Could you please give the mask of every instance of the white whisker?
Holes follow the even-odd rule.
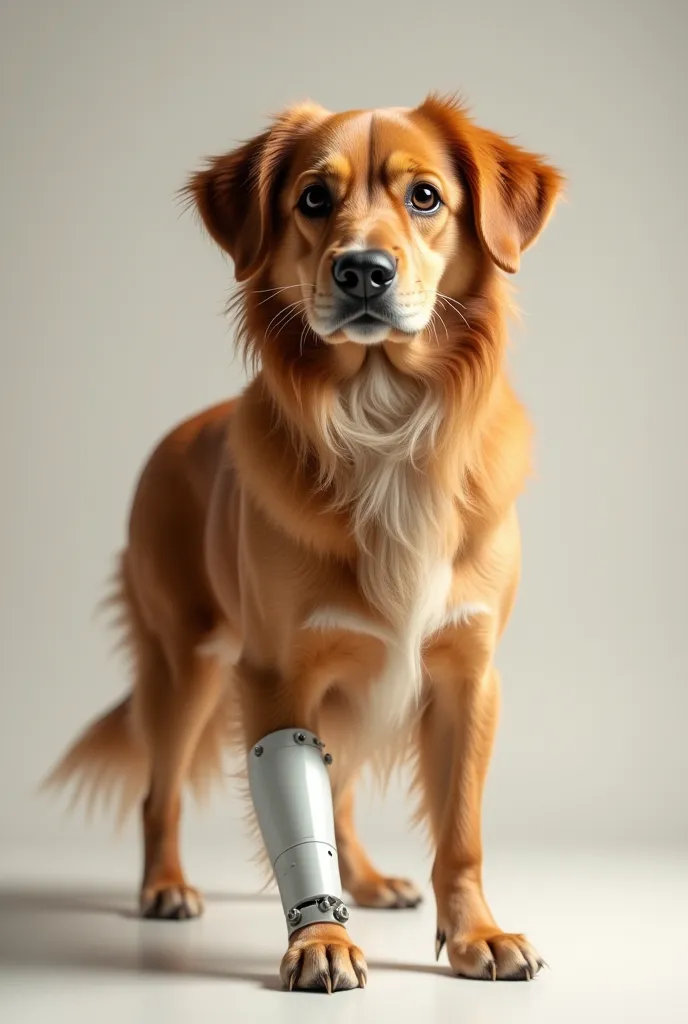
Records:
[[[450,297],[438,293],[437,298],[445,309],[447,306],[460,316],[470,331],[474,331],[462,311],[451,304],[456,300],[449,299]]]
[[[276,288],[255,290],[248,294],[257,295],[269,292],[266,298],[262,299],[257,305],[261,305],[269,301],[277,295],[294,288],[310,288],[311,290],[315,290],[315,285],[303,284],[300,283]]]
[[[454,298],[444,293],[436,292],[437,296],[446,300],[453,304],[457,305],[463,309],[467,308],[465,305]]]
[[[266,329],[265,335],[266,341],[269,336],[273,324],[279,324],[280,321],[288,318],[291,311],[300,306],[305,304],[306,300],[296,300],[296,301],[281,309],[271,320]]]
[[[302,357],[303,355],[305,339],[310,328],[305,312],[302,313],[302,318],[304,326],[301,333],[299,345],[299,356]]]
[[[435,309],[433,312],[433,316],[436,316],[439,320],[443,327],[445,332],[445,335],[448,339],[449,335],[447,326],[444,320],[439,311]],[[439,346],[439,339],[436,340]]]
[[[300,308],[296,308],[294,312],[280,323],[278,330],[273,339],[276,340],[285,327],[290,323],[303,312]],[[305,300],[302,300],[298,303],[293,303],[291,309],[295,306],[305,306]]]

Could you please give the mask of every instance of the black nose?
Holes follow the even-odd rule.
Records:
[[[345,253],[334,261],[332,270],[334,279],[340,289],[348,296],[367,299],[382,295],[389,289],[396,276],[396,261],[391,254],[383,250],[363,250]]]

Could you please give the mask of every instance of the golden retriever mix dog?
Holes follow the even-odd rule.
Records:
[[[342,885],[360,906],[413,907],[421,895],[409,881],[384,875],[371,863],[354,829],[354,781],[366,762],[385,771],[402,757],[412,761],[418,800],[433,841],[438,955],[445,944],[455,974],[478,979],[531,979],[543,962],[524,935],[499,930],[482,888],[481,802],[497,721],[500,683],[492,660],[515,599],[521,563],[515,502],[529,469],[529,422],[505,375],[507,279],[548,221],[564,179],[542,158],[473,123],[459,103],[432,95],[419,107],[333,114],[310,102],[285,111],[265,132],[192,175],[185,191],[212,237],[234,262],[240,342],[256,372],[241,396],[182,423],[161,442],[145,466],[136,491],[116,594],[134,664],[131,693],[80,737],[53,774],[59,782],[75,776],[95,789],[119,781],[124,807],[141,797],[145,848],[140,904],[142,916],[175,919],[199,916],[203,902],[182,871],[178,842],[182,789],[201,786],[218,771],[226,742],[239,739],[245,753],[270,732],[297,726],[321,735],[334,760],[330,769]],[[343,924],[314,923],[293,932],[280,969],[288,988],[348,989],[366,984],[366,961]]]

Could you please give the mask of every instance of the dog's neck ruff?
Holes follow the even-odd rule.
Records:
[[[384,703],[392,718],[404,716],[412,699],[419,696],[421,681],[421,643],[445,615],[452,574],[445,549],[448,523],[454,504],[434,473],[433,461],[443,414],[441,397],[419,382],[394,370],[382,354],[371,353],[364,367],[338,394],[320,425],[324,449],[323,476],[335,495],[335,505],[349,512],[352,531],[358,546],[357,580],[364,599],[391,625],[395,640],[389,657],[390,675],[397,674],[399,694],[384,696]]]

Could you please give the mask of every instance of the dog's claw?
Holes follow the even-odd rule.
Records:
[[[360,960],[355,954],[352,953],[351,960],[357,980],[358,980],[359,988],[364,989],[367,983],[367,966],[364,960]]]
[[[381,876],[369,882],[354,884],[351,889],[352,897],[359,906],[380,909],[408,909],[417,907],[422,901],[422,894],[413,883],[405,879]]]
[[[448,945],[449,962],[457,976],[495,982],[499,980],[510,981],[533,981],[543,962],[523,934],[497,932],[487,935],[483,932],[453,935]],[[438,929],[438,943],[441,935]]]
[[[297,964],[294,969],[291,973],[289,977],[288,988],[290,992],[293,991],[295,985],[298,978],[300,974],[300,970],[296,969],[300,966],[300,962],[298,966]]]
[[[179,884],[157,889],[153,887],[143,890],[140,897],[140,915],[145,919],[152,919],[172,921],[185,921],[199,917],[203,910],[203,902],[199,893],[194,889],[183,884]]]
[[[436,961],[438,961],[442,951],[446,943],[446,934],[438,928],[436,933],[435,946],[435,953]]]

